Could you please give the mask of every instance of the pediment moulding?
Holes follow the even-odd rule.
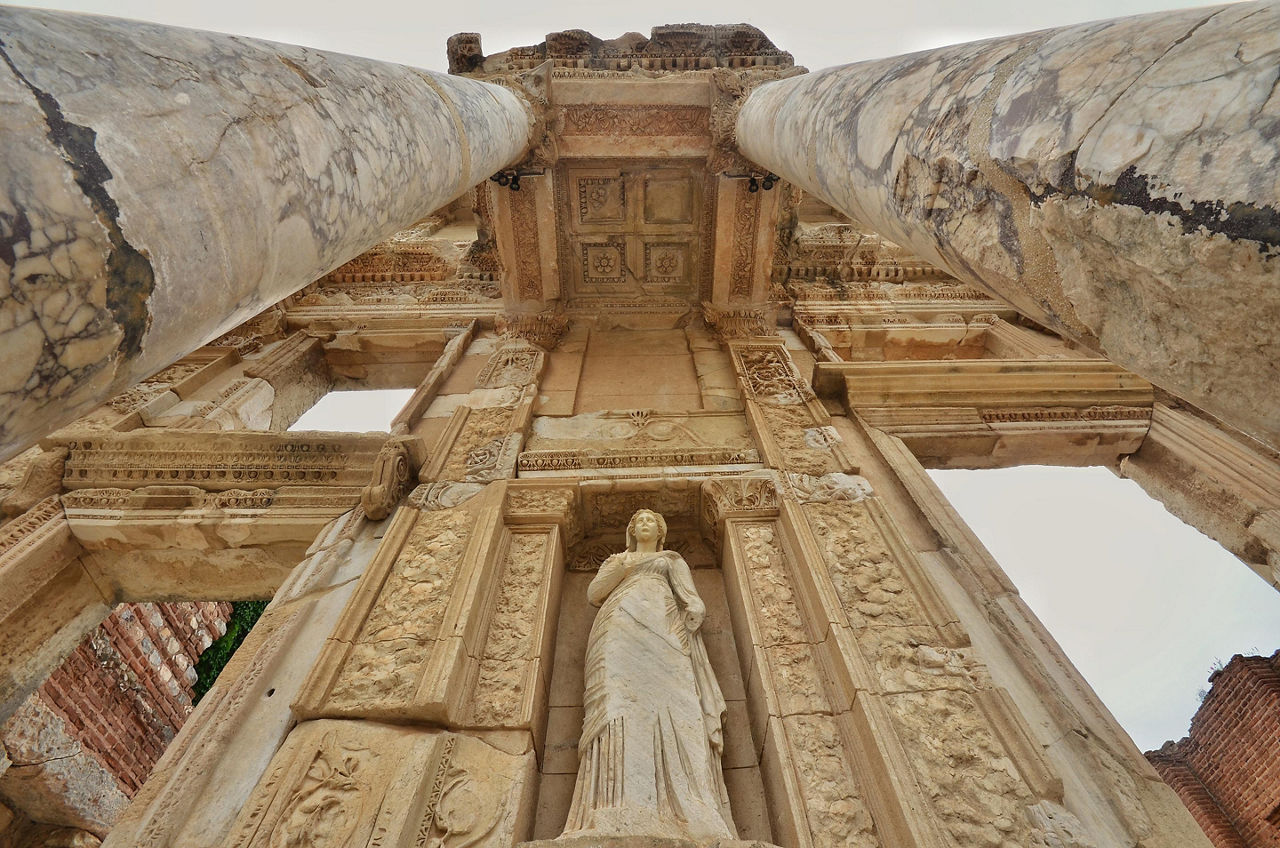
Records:
[[[60,443],[69,451],[62,485],[69,490],[106,487],[132,489],[159,484],[193,485],[210,492],[252,487],[271,489],[292,485],[365,486],[369,481],[374,461],[387,438],[385,433],[327,433],[240,431],[197,432],[159,428],[121,433],[72,434]]]
[[[790,68],[795,64],[791,54],[778,49],[760,30],[747,24],[723,25],[677,24],[652,27],[649,39],[635,32],[605,41],[581,29],[551,33],[541,44],[514,48],[485,57],[479,33],[460,33],[450,37],[447,47],[450,73],[480,76],[533,69],[550,60],[556,70],[629,71],[681,71],[717,68],[766,67]]]

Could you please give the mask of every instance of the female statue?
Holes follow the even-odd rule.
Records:
[[[588,588],[588,601],[600,608],[588,638],[585,669],[584,725],[579,747],[579,767],[565,835],[649,835],[697,839],[736,838],[721,767],[725,702],[712,672],[700,631],[706,608],[694,586],[688,564],[675,552],[662,549],[667,531],[663,517],[648,509],[635,512],[627,528],[627,551],[608,557]]]

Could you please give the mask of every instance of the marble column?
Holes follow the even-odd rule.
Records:
[[[2,7],[0,22],[0,461],[429,213],[520,156],[528,141],[532,115],[521,97],[503,87],[392,64],[231,36],[101,17]]]
[[[1280,446],[1280,231],[1280,4],[1253,2],[1096,22],[839,67],[762,85],[746,99],[737,121],[737,140],[743,154],[968,282],[981,286],[1029,315],[1272,446]]]

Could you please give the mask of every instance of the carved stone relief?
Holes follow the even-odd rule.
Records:
[[[658,513],[645,509],[636,512],[627,528],[627,551],[609,556],[587,589],[588,600],[601,608],[592,625],[586,650],[583,734],[579,743],[580,765],[564,836],[644,836],[704,840],[736,837],[721,765],[725,704],[700,632],[706,611],[687,564],[678,554],[665,549],[666,523]]]
[[[808,383],[797,370],[781,345],[755,345],[744,344],[732,346],[731,350],[738,370],[743,377],[747,394],[758,402],[779,405],[794,405],[801,404],[815,397]]]
[[[426,451],[420,439],[406,436],[393,436],[383,446],[375,459],[371,481],[361,492],[360,501],[367,517],[376,521],[388,516],[416,480],[418,469],[426,458]]]
[[[549,533],[544,529],[532,529],[528,532],[512,532],[503,564],[498,593],[490,621],[473,700],[472,723],[476,726],[532,729],[544,713],[546,679],[550,672],[550,638],[556,619],[554,608],[559,596],[559,572],[554,558],[560,543],[554,532]]]
[[[465,510],[442,510],[419,514],[409,536],[386,577],[376,600],[343,658],[326,703],[336,710],[388,712],[407,708],[412,703],[441,630],[442,621],[460,571],[459,566],[475,519]]]
[[[561,312],[547,310],[535,313],[506,313],[498,315],[495,320],[496,329],[504,338],[523,339],[546,351],[554,350],[569,327],[568,317]]]
[[[699,164],[681,165],[679,160],[670,159],[659,162],[627,160],[595,162],[568,160],[558,166],[556,186],[560,236],[562,287],[572,307],[588,301],[635,299],[637,307],[657,295],[688,303],[698,299],[703,265],[703,243],[711,234],[702,231],[704,174]],[[680,109],[664,108],[632,111],[612,107],[596,117],[613,122],[636,119],[635,129],[644,128],[642,134],[677,128],[683,114]],[[576,122],[586,109],[594,115],[595,106],[568,107],[565,120]],[[705,127],[706,109],[695,109]]]
[[[322,720],[300,724],[289,736],[245,806],[224,844],[225,848],[387,848],[479,848],[509,846],[523,837],[522,808],[528,805],[533,787],[534,756],[531,750],[511,754],[470,736],[358,722]]]
[[[561,133],[567,135],[620,136],[703,136],[709,134],[710,110],[701,107],[639,106],[632,107],[608,105],[585,104],[567,106],[560,110]]]
[[[541,375],[545,360],[545,354],[531,343],[521,339],[499,345],[476,378],[476,388],[498,388],[504,386],[522,386],[536,383]]]
[[[788,807],[782,830],[796,829],[793,838],[796,844],[877,846],[881,844],[855,775],[848,748],[826,692],[824,679],[787,564],[776,521],[735,521],[728,525],[734,551],[730,595],[740,595],[734,610],[746,620],[735,624],[739,647],[751,669],[754,704],[750,704],[753,728],[765,741],[764,767],[767,784],[783,794],[770,799],[773,804]]]
[[[372,464],[386,437],[375,434],[330,434],[322,438],[291,433],[241,432],[192,433],[179,430],[144,431],[68,439],[64,443],[69,450],[64,479],[66,488],[138,487],[163,483],[197,485],[207,490],[310,484],[365,486],[368,482]]]

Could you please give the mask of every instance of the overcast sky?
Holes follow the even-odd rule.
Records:
[[[460,31],[480,31],[486,53],[541,42],[547,33],[572,28],[586,29],[605,39],[633,30],[647,35],[653,25],[694,21],[702,23],[750,23],[762,29],[779,47],[793,53],[798,63],[814,69],[971,40],[1105,18],[1208,4],[1175,0],[1076,0],[1072,3],[996,0],[924,0],[819,2],[815,0],[650,0],[633,5],[581,0],[545,3],[509,0],[478,2],[405,2],[401,0],[343,0],[219,0],[199,3],[170,0],[58,0],[17,4],[114,15],[282,41],[439,70],[446,69],[445,40]]]
[[[1280,596],[1217,545],[1171,517],[1128,481],[1118,480],[1102,469],[1027,469],[992,472],[955,472],[939,477],[939,483],[1014,579],[1027,600],[1143,749],[1183,736],[1210,667],[1239,651],[1273,652],[1280,644]],[[492,0],[482,3],[291,0],[222,0],[196,3],[165,0],[59,0],[29,5],[122,16],[263,38],[443,70],[447,36],[460,31],[480,31],[486,53],[541,41],[547,32],[580,27],[606,39],[672,22],[752,23],[811,69],[977,39],[1116,16],[1203,5],[1175,0],[1077,0],[1071,3],[988,0],[913,2],[813,2],[809,0],[656,0],[614,7],[597,0],[543,3]],[[352,425],[353,429],[383,429],[384,424]]]

